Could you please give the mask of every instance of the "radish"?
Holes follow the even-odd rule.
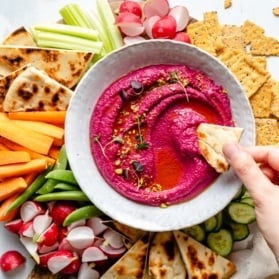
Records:
[[[103,236],[106,242],[111,246],[116,249],[123,247],[124,245],[122,237],[120,234],[110,229],[108,229],[104,232]]]
[[[141,18],[142,16],[142,9],[139,3],[134,1],[126,0],[121,3],[119,7],[119,13],[126,12],[132,13],[136,15]]]
[[[68,228],[66,227],[59,227],[58,234],[58,241],[59,243],[67,236],[68,232]]]
[[[52,223],[39,237],[37,240],[37,241],[40,245],[51,246],[55,244],[57,242],[58,238],[58,226],[54,223]]]
[[[81,226],[73,229],[69,232],[66,238],[69,242],[72,247],[79,249],[83,249],[88,247],[92,245],[94,241],[94,233],[92,229],[87,226]]]
[[[90,227],[93,231],[95,236],[99,235],[100,234],[105,231],[108,227],[104,224],[101,218],[97,217],[91,217],[91,218],[87,220],[86,225]]]
[[[52,222],[52,218],[48,215],[48,212],[46,212],[46,214],[36,216],[33,221],[33,228],[35,233],[34,238],[35,241],[37,241],[41,234],[50,226]]]
[[[169,6],[169,2],[166,0],[147,0],[144,5],[143,8],[143,15],[147,18],[151,17],[155,15],[162,17],[166,16],[168,13],[170,8]]]
[[[17,234],[18,234],[20,229],[23,224],[23,220],[21,219],[14,219],[14,220],[7,222],[4,224],[5,229],[6,229],[10,232]]]
[[[36,216],[40,214],[43,214],[45,211],[41,206],[39,203],[32,201],[27,201],[23,203],[20,208],[20,217],[24,223],[30,221]]]
[[[100,274],[97,270],[93,269],[86,263],[82,263],[79,270],[78,274],[77,279],[98,279],[100,278]]]
[[[143,37],[141,36],[125,36],[123,39],[124,44],[127,45],[129,45],[139,42],[147,40]]]
[[[120,248],[114,248],[110,245],[104,241],[102,245],[100,245],[100,249],[110,258],[115,258],[120,257],[126,250],[126,248],[127,247],[123,246]]]
[[[77,207],[76,203],[69,201],[57,201],[52,207],[50,210],[50,215],[55,223],[58,225],[64,224],[63,223],[64,221],[67,216],[72,212],[77,209]]]
[[[172,39],[175,40],[180,41],[186,43],[191,43],[191,41],[190,37],[186,32],[182,31],[181,32],[177,32],[174,38]]]
[[[173,16],[176,22],[176,32],[181,31],[185,29],[190,19],[189,13],[187,8],[184,6],[176,6],[170,9],[169,15]]]
[[[48,269],[54,274],[55,274],[61,271],[69,265],[72,264],[70,263],[76,259],[76,258],[73,254],[70,256],[65,254],[63,255],[58,255],[54,254],[48,259],[47,264]]]
[[[80,220],[79,220],[72,223],[67,226],[67,228],[68,232],[72,230],[73,228],[81,226],[85,226],[86,224],[86,220],[84,219]]]
[[[155,39],[160,38],[171,39],[175,36],[176,32],[176,22],[173,16],[169,15],[168,15],[161,18],[153,25],[152,32],[152,37]]]
[[[33,238],[35,233],[33,227],[33,221],[29,221],[25,223],[24,223],[19,230],[19,232],[18,232],[20,236],[24,236],[26,237]]]
[[[137,36],[143,33],[144,31],[144,27],[140,18],[134,14],[129,12],[121,12],[116,18],[116,24],[119,28],[121,32],[125,35],[130,36]]]
[[[24,264],[26,260],[24,256],[19,252],[15,250],[11,250],[9,251],[5,251],[7,252],[3,253],[0,259],[0,263],[1,269],[3,272],[7,272],[12,271],[18,268]]]
[[[72,262],[61,271],[64,274],[68,274],[68,275],[72,274],[76,274],[79,270],[81,264],[80,259],[76,257]]]
[[[89,247],[85,249],[82,255],[82,262],[88,262],[103,261],[108,259],[108,257],[104,254],[102,250],[97,247]]]
[[[30,254],[37,264],[40,262],[39,256],[37,252],[38,248],[38,244],[33,242],[31,238],[22,236],[20,236],[20,240],[23,245],[28,252]]]
[[[61,250],[59,251],[55,251],[47,253],[44,254],[39,256],[39,265],[44,268],[46,268],[48,263],[49,259],[54,256],[62,256],[73,257],[73,252],[66,250]]]
[[[57,242],[56,241],[53,245],[49,246],[44,245],[40,244],[38,246],[38,252],[39,254],[43,254],[51,252],[57,250],[59,246],[59,243]]]
[[[144,26],[146,35],[151,39],[153,38],[152,33],[152,29],[154,25],[160,18],[158,15],[154,15],[154,16],[147,18],[144,20],[143,25]]]

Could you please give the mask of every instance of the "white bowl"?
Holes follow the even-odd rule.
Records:
[[[144,66],[160,64],[183,64],[203,72],[227,90],[230,100],[233,117],[237,125],[246,129],[241,139],[241,144],[250,145],[255,144],[255,131],[254,118],[248,101],[239,83],[227,68],[216,59],[205,52],[191,45],[168,40],[150,40],[124,47],[115,51],[100,61],[87,72],[78,85],[69,107],[66,120],[66,127],[65,142],[70,165],[81,188],[95,205],[110,217],[124,224],[149,231],[165,231],[179,229],[200,223],[223,209],[231,200],[240,188],[241,182],[236,176],[232,169],[219,176],[213,184],[194,198],[188,201],[176,204],[163,208],[141,204],[128,199],[116,192],[112,187],[108,185],[100,174],[91,155],[89,135],[89,126],[93,109],[100,95],[111,83],[123,75]]]

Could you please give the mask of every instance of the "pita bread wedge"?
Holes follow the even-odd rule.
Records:
[[[222,151],[222,148],[225,143],[230,142],[238,143],[240,139],[243,132],[243,128],[237,127],[231,127],[205,123],[201,123],[197,129],[198,145],[201,153],[206,160],[217,172],[221,173],[226,171],[230,167]]]
[[[48,76],[45,72],[39,70],[32,66],[29,66],[24,70],[11,82],[4,99],[3,104],[3,111],[7,112],[28,111],[43,111],[66,110],[68,106],[73,93],[70,89],[62,85],[53,79]]]
[[[183,279],[187,278],[187,273],[183,262],[178,248],[175,241],[173,234],[170,230],[166,232],[160,232],[156,233],[151,243],[149,253],[149,271],[151,275],[152,274],[154,279]]]
[[[114,264],[102,275],[100,279],[116,279],[114,278],[121,279],[139,279],[143,278],[144,274],[145,266],[145,261],[148,249],[149,243],[149,238],[148,234],[147,234],[136,242],[128,251]]]
[[[9,45],[26,46],[36,46],[36,44],[31,35],[23,26],[15,30],[11,33],[3,40],[2,44],[5,45]]]
[[[19,70],[14,71],[9,74],[5,75],[4,77],[0,78],[0,111],[3,112],[3,103],[8,90],[13,81],[23,72],[27,69],[28,66],[24,66],[24,67],[17,69]]]
[[[91,60],[93,53],[81,51],[56,49],[51,49],[35,47],[23,46],[0,45],[0,64],[4,64],[7,68],[10,67],[13,71],[27,64],[30,64],[35,67],[46,72],[49,76],[70,89],[75,86],[83,74],[87,69]]]
[[[222,279],[226,279],[231,277],[236,271],[236,267],[232,262],[227,259],[223,257],[218,255],[214,252],[202,244],[198,242],[184,233],[180,231],[173,231],[174,235],[188,273],[188,279],[202,279],[207,278]]]

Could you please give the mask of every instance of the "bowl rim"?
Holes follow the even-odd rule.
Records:
[[[130,72],[134,69],[140,68],[138,58],[130,56],[136,53],[143,54],[151,49],[156,57],[156,61],[163,61],[159,54],[168,51],[176,51],[178,58],[173,62],[164,63],[170,64],[181,60],[181,56],[188,55],[193,55],[202,66],[202,70],[187,64],[191,67],[202,71],[211,78],[217,70],[220,75],[219,79],[231,83],[234,92],[240,99],[235,101],[232,110],[233,116],[239,112],[239,106],[245,109],[245,115],[240,111],[242,121],[245,117],[245,132],[241,140],[243,144],[255,145],[255,124],[253,114],[247,98],[242,87],[239,82],[226,66],[215,57],[192,45],[170,40],[157,39],[144,41],[122,47],[112,52],[98,61],[82,78],[75,90],[66,115],[65,130],[65,145],[70,166],[81,188],[93,203],[108,216],[124,224],[148,231],[166,231],[179,229],[197,224],[216,214],[227,205],[238,191],[242,184],[232,169],[218,177],[216,181],[196,197],[188,201],[163,208],[139,204],[122,196],[106,183],[104,179],[99,173],[90,152],[89,135],[89,124],[94,107],[99,95],[109,84],[103,85],[103,90],[99,90],[98,95],[93,97],[89,92],[94,80],[102,71],[110,69],[113,63],[119,63],[119,59],[127,59],[127,54],[130,58],[129,70],[124,73]],[[207,195],[216,205],[205,207],[201,202],[207,200]],[[153,61],[149,56],[145,65],[161,64]],[[121,76],[119,65],[114,76]],[[167,61],[174,61],[172,57],[163,58]],[[220,186],[230,184],[225,190]],[[102,82],[108,78],[100,76]],[[220,84],[220,81],[213,78],[216,83]],[[239,119],[235,122],[238,126]],[[234,96],[230,93],[230,99]],[[179,54],[178,50],[184,52]],[[91,181],[95,182],[93,187]],[[112,78],[111,82],[116,80]],[[215,194],[218,189],[218,195]],[[199,204],[201,209],[197,208]]]

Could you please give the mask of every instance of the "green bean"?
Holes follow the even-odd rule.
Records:
[[[53,170],[47,174],[46,178],[50,179],[49,178],[57,180],[61,182],[64,182],[76,185],[78,185],[78,184],[74,176],[72,171],[70,170],[60,170],[56,169],[58,170]]]
[[[65,219],[63,223],[63,226],[66,226],[74,222],[92,217],[97,216],[99,216],[103,214],[95,205],[86,205],[75,210],[68,215]]]
[[[64,200],[83,201],[89,201],[88,197],[81,191],[79,190],[75,190],[77,191],[64,191],[54,192],[42,195],[40,195],[34,198],[35,201],[40,202],[45,202],[59,200]]]
[[[79,190],[80,190],[78,186],[69,184],[67,183],[60,182],[56,184],[54,188],[54,190],[72,191]]]
[[[51,167],[48,167],[46,170],[36,177],[36,178],[30,185],[21,195],[17,197],[17,199],[12,202],[12,203],[8,208],[7,212],[8,212],[17,208],[20,206],[27,200],[36,193],[37,190],[45,183],[46,179],[45,177],[47,173],[51,170]]]
[[[53,168],[53,170],[59,170],[57,169],[64,170],[67,168],[68,160],[66,154],[66,150],[64,144],[60,149],[58,157],[55,164]],[[45,183],[40,188],[37,192],[39,194],[45,194],[49,193],[53,191],[56,184],[58,183],[57,180],[51,179],[47,179]]]

